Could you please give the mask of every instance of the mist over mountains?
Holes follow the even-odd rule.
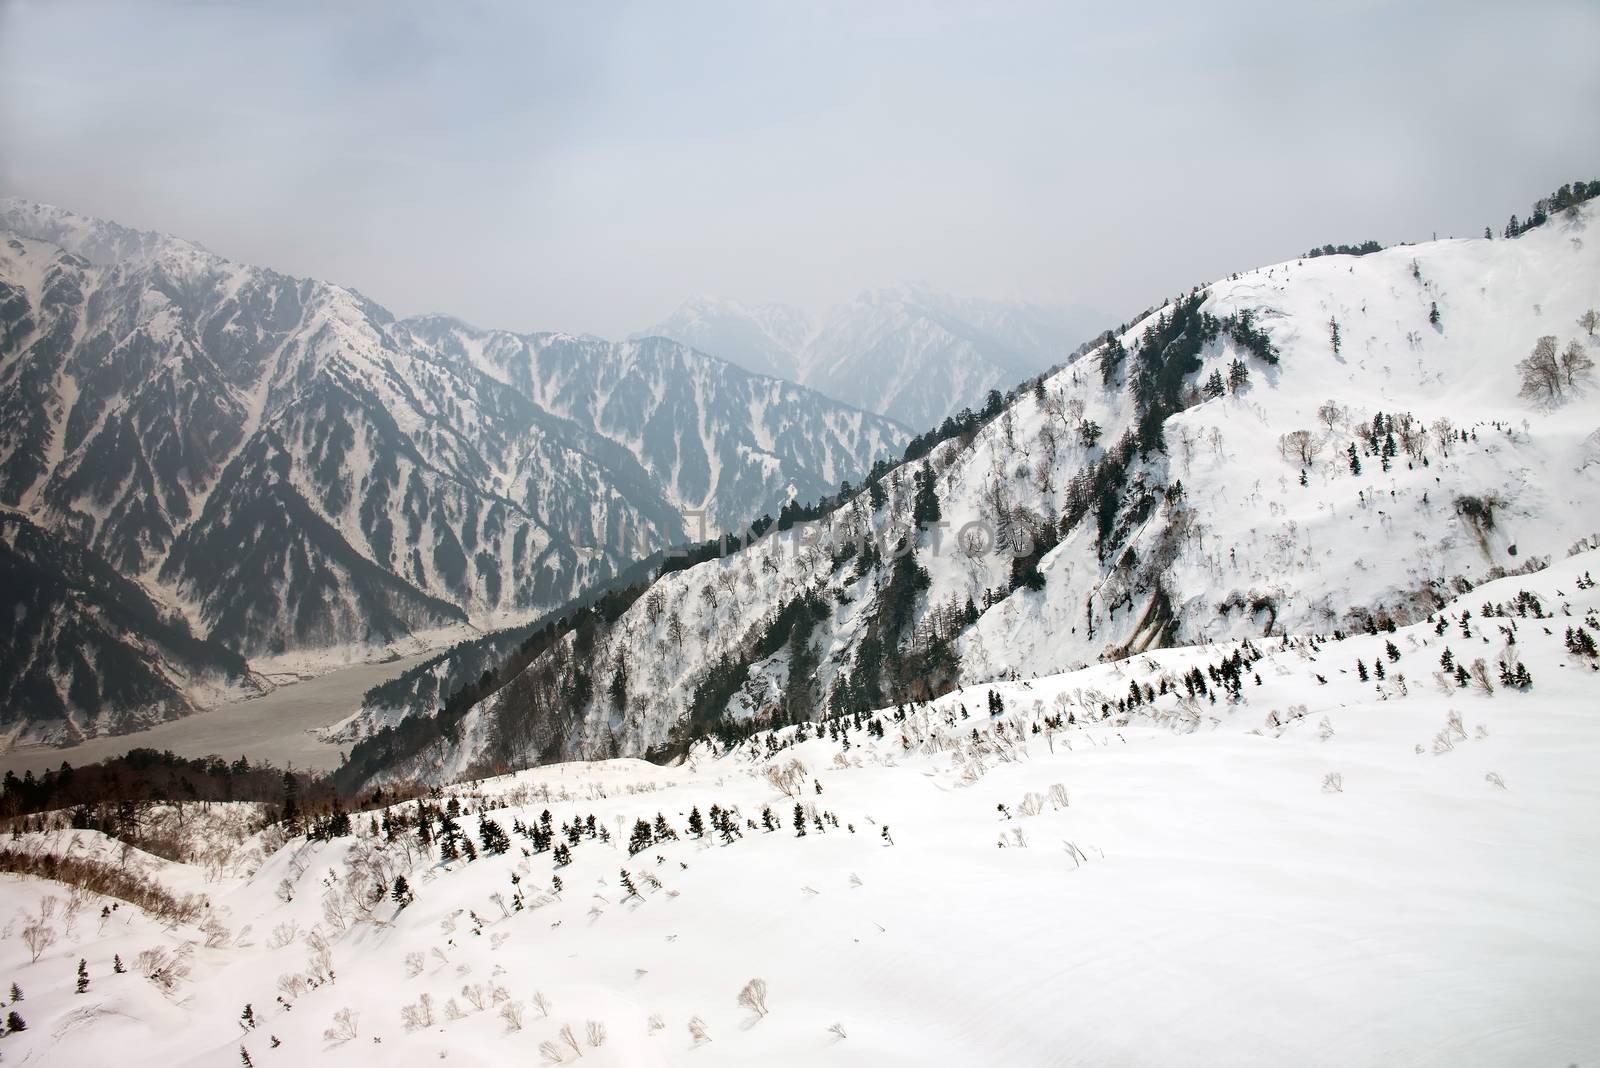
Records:
[[[1077,306],[1048,306],[952,297],[918,284],[862,292],[856,299],[817,316],[783,304],[748,305],[709,297],[687,301],[661,322],[634,336],[666,336],[756,372],[784,377],[917,429],[930,427],[965,407],[980,407],[990,389],[1003,390],[1064,360],[1111,323],[1101,314]]]

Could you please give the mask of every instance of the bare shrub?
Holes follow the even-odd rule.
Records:
[[[150,876],[131,867],[83,856],[62,856],[39,851],[8,846],[0,849],[0,871],[34,876],[134,904],[162,923],[188,923],[199,919],[207,900],[201,895],[175,895]]]
[[[217,949],[225,947],[231,939],[231,932],[213,917],[208,917],[201,927],[205,946],[212,949]]]
[[[665,1029],[665,1023],[661,1014],[657,1013],[652,1015],[648,1018],[647,1025],[647,1033],[653,1036],[656,1033]]]
[[[481,1011],[487,1006],[488,990],[480,984],[471,984],[462,986],[461,994],[475,1011]]]
[[[770,785],[784,795],[791,797],[799,797],[809,776],[804,764],[797,759],[792,759],[781,766],[775,763],[766,767],[765,776]]]
[[[837,1039],[842,1040],[847,1037],[845,1030],[840,1022],[836,1022],[828,1028],[829,1033],[833,1034]]]
[[[743,987],[738,996],[737,1003],[754,1011],[758,1017],[764,1017],[768,1011],[766,1005],[767,985],[763,979],[753,978]]]
[[[1551,334],[1539,338],[1531,354],[1516,365],[1521,375],[1521,396],[1553,403],[1561,398],[1564,377],[1557,353],[1557,338]]]
[[[711,1040],[705,1021],[698,1016],[692,1016],[688,1022],[688,1029],[695,1043],[707,1042]]]
[[[1493,686],[1490,679],[1489,671],[1485,662],[1482,658],[1477,658],[1472,663],[1469,669],[1469,674],[1476,685],[1487,695],[1493,693]],[[1465,736],[1463,731],[1463,740]]]
[[[1058,810],[1069,806],[1069,797],[1064,784],[1056,783],[1049,788],[1049,799],[1054,809]]]
[[[1279,452],[1287,462],[1299,464],[1304,467],[1310,467],[1322,452],[1323,442],[1307,430],[1295,430],[1279,436]]]
[[[407,1030],[416,1030],[431,1027],[434,1021],[432,997],[424,991],[416,1004],[403,1006],[401,1011],[403,1022]]]
[[[425,965],[425,959],[422,953],[418,951],[407,952],[404,962],[407,978],[415,978],[423,973]]]
[[[590,1020],[586,1022],[586,1036],[589,1047],[598,1048],[604,1045],[607,1037],[606,1029],[602,1021]]]
[[[1490,772],[1485,775],[1486,781],[1502,789],[1507,789],[1506,785],[1500,775],[1495,772]]]
[[[1331,772],[1326,775],[1322,783],[1322,791],[1325,793],[1343,793],[1343,788],[1342,773],[1336,772]]]
[[[308,976],[315,982],[331,982],[334,977],[331,945],[317,929],[307,933],[305,940],[308,956]]]
[[[521,1003],[514,1000],[507,1000],[501,1006],[499,1015],[506,1024],[509,1031],[518,1032],[522,1030],[525,1008]]]
[[[558,1038],[569,1046],[580,1059],[583,1055],[581,1046],[570,1024],[563,1024],[558,1033]]]
[[[563,1051],[552,1040],[545,1040],[540,1042],[537,1048],[546,1063],[555,1064],[563,1063]]]
[[[155,947],[140,952],[135,959],[135,969],[164,992],[171,993],[190,973],[189,957],[192,952],[192,944],[184,943],[176,947]]]
[[[299,926],[293,921],[286,921],[276,925],[267,940],[267,947],[272,950],[277,950],[293,943],[299,936]]]
[[[42,918],[34,917],[22,927],[21,939],[29,950],[32,962],[37,962],[45,951],[58,940],[54,926],[45,922]]]
[[[542,1017],[547,1018],[550,1016],[552,1005],[548,997],[541,991],[535,993],[531,1000],[531,1004],[539,1011]]]
[[[325,1030],[323,1034],[324,1041],[335,1044],[341,1044],[354,1039],[357,1035],[357,1027],[359,1015],[347,1007],[335,1013],[333,1017],[333,1026]]]

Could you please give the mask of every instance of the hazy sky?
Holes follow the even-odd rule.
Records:
[[[575,2],[73,2],[0,2],[0,190],[192,238],[229,257],[354,285],[400,314],[445,310],[485,326],[622,334],[661,318],[682,298],[701,293],[820,307],[868,287],[919,279],[954,293],[1088,304],[1119,318],[1183,287],[1330,242],[1477,234],[1567,179],[1600,176],[1600,4],[1524,2],[1066,4]]]

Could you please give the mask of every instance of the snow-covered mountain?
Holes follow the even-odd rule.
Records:
[[[536,768],[353,814],[285,827],[276,804],[141,805],[132,843],[108,837],[65,809],[33,817],[0,843],[0,892],[17,935],[0,941],[0,994],[17,1023],[0,1040],[7,1063],[129,1066],[510,1064],[646,1065],[1301,1064],[1571,1064],[1599,1046],[1600,926],[1593,889],[1600,873],[1594,770],[1600,754],[1594,657],[1570,650],[1569,632],[1600,636],[1600,552],[1586,551],[1539,572],[1488,583],[1395,632],[1170,648],[1058,675],[959,690],[919,707],[759,733],[732,746],[701,743],[671,765],[624,760]],[[1498,659],[1529,681],[1501,686]]]
[[[511,335],[433,317],[401,321],[351,289],[230,262],[190,243],[19,200],[0,201],[0,504],[28,522],[33,561],[90,553],[159,607],[164,623],[206,649],[217,687],[260,685],[239,671],[239,656],[257,667],[350,660],[459,629],[521,621],[558,606],[647,553],[777,509],[793,494],[812,498],[901,448],[906,433],[892,422],[661,340],[619,343],[559,334]],[[168,684],[135,701],[106,660],[47,637],[86,617],[82,597],[63,584],[41,582],[18,628],[41,638],[0,665],[0,684],[51,696],[5,703],[0,731],[54,737],[185,711],[193,671],[142,646]],[[145,618],[151,605],[120,601],[120,613]],[[104,642],[120,629],[97,611]]]
[[[1556,399],[1522,396],[1518,365],[1546,335],[1590,358],[1600,341],[1578,320],[1600,301],[1600,251],[1593,204],[1563,212],[1514,240],[1453,240],[1282,263],[1230,277],[1163,303],[1058,372],[1025,384],[1001,405],[912,441],[907,461],[820,518],[793,514],[750,546],[614,594],[607,605],[536,636],[485,685],[457,695],[441,715],[377,729],[434,704],[385,696],[353,728],[373,735],[351,753],[347,783],[418,776],[444,782],[467,772],[563,759],[658,752],[712,730],[726,734],[813,717],[821,710],[861,712],[991,679],[1044,675],[1167,645],[1411,623],[1476,582],[1557,559],[1600,534],[1600,412],[1581,366]]]
[[[748,306],[732,301],[700,297],[685,303],[664,321],[637,335],[668,337],[761,373],[786,377],[844,401],[884,414],[910,427],[928,427],[965,407],[980,407],[990,389],[1007,389],[1018,381],[1066,360],[1077,346],[1105,324],[1083,309],[951,297],[920,286],[909,285],[864,293],[818,318],[783,304]]]

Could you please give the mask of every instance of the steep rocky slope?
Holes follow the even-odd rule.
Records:
[[[401,322],[353,290],[229,262],[190,243],[11,199],[0,207],[0,502],[67,546],[91,552],[189,623],[195,634],[262,665],[328,665],[461,629],[517,623],[557,606],[648,552],[751,517],[859,474],[906,439],[895,424],[663,341],[619,344],[562,335],[516,337],[431,318]],[[69,698],[73,684],[57,679],[73,730],[122,720]],[[7,707],[8,723],[61,719],[61,708]]]

